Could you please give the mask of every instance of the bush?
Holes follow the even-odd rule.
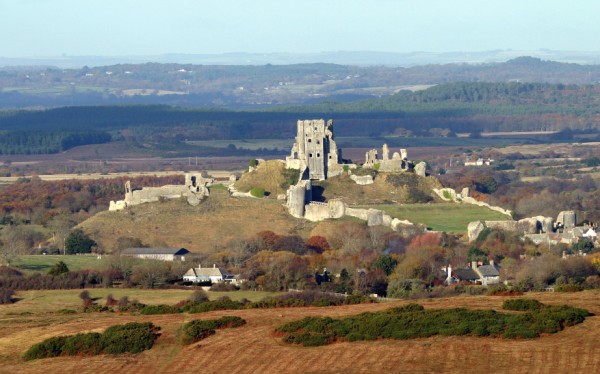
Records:
[[[198,303],[209,301],[209,298],[207,294],[204,290],[200,289],[195,291],[194,291],[188,300],[191,302]]]
[[[256,167],[258,164],[258,160],[254,159],[250,159],[248,163],[250,167]]]
[[[70,271],[68,267],[63,261],[59,261],[58,263],[54,264],[48,272],[49,275],[58,276],[69,272]]]
[[[138,353],[151,348],[157,336],[155,334],[157,329],[151,322],[139,323],[132,322],[124,325],[111,326],[103,333],[100,340],[104,353],[116,354],[125,353]]]
[[[145,315],[173,314],[180,313],[183,311],[179,308],[174,306],[166,305],[145,305],[139,310],[140,314]]]
[[[32,346],[23,356],[24,360],[29,360],[67,355],[97,355],[103,353],[109,353],[113,354],[124,353],[138,353],[152,347],[156,336],[155,332],[159,329],[151,323],[129,323],[124,325],[118,325],[109,327],[103,334],[95,333],[78,334],[69,336],[62,336],[50,338]]]
[[[527,311],[535,311],[540,309],[544,305],[537,300],[531,299],[510,299],[503,302],[502,308],[506,310]]]
[[[12,298],[14,294],[14,290],[10,289],[0,289],[0,304],[8,304],[13,303],[13,298]]]
[[[219,282],[221,283],[215,283],[210,287],[210,291],[221,292],[237,291],[240,288],[230,283]]]
[[[276,333],[283,334],[285,343],[311,346],[328,344],[339,340],[350,341],[385,339],[407,339],[427,337],[435,335],[454,336],[466,335],[477,336],[489,336],[509,338],[536,338],[542,333],[556,333],[564,327],[583,322],[586,317],[590,315],[588,311],[567,306],[553,307],[533,302],[517,303],[513,301],[509,306],[528,311],[521,314],[504,314],[489,310],[469,310],[460,308],[450,309],[424,309],[421,305],[411,304],[374,313],[365,313],[340,319],[325,317],[309,317],[287,323],[276,329]]]
[[[556,285],[554,289],[555,289],[556,292],[578,292],[583,290],[582,286],[581,286],[577,284],[567,283],[569,284],[564,284]]]
[[[180,340],[182,344],[190,344],[204,339],[216,333],[215,329],[228,328],[233,328],[243,326],[247,322],[243,319],[236,316],[224,316],[218,319],[206,320],[193,320],[183,325],[180,331]]]
[[[217,310],[242,309],[244,306],[244,304],[238,301],[233,301],[227,298],[227,299],[222,298],[214,301],[209,301],[200,303],[196,303],[190,302],[183,306],[182,310],[189,313],[199,313],[212,311]]]
[[[265,196],[265,191],[263,188],[259,187],[255,187],[250,190],[250,194],[254,197],[259,198],[261,198]]]

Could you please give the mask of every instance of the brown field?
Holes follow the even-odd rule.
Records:
[[[315,307],[261,310],[222,311],[193,315],[136,316],[115,314],[80,314],[67,316],[50,313],[27,316],[6,315],[0,305],[0,372],[49,373],[57,372],[74,373],[122,372],[133,373],[219,372],[238,373],[381,373],[385,372],[412,373],[597,373],[600,369],[600,316],[588,317],[584,323],[554,334],[531,340],[514,340],[468,337],[435,337],[402,341],[382,340],[371,342],[339,343],[323,347],[308,348],[285,345],[270,333],[282,323],[306,316],[321,315],[335,317],[385,309],[391,306],[406,304],[407,300],[401,302],[322,308]],[[88,331],[101,331],[109,326],[132,321],[150,321],[161,327],[161,335],[152,349],[137,355],[81,357],[65,357],[23,362],[19,357],[31,345],[49,337]],[[184,347],[176,344],[176,333],[181,324],[192,319],[216,318],[223,315],[237,315],[247,320],[247,325],[237,329],[220,330],[214,335],[198,343]],[[545,293],[529,294],[523,297],[534,298],[548,304],[566,304],[586,308],[596,314],[600,313],[599,291],[587,291],[578,293]],[[483,296],[465,296],[456,298],[423,300],[419,301],[427,308],[443,308],[458,307],[499,309],[504,298]]]

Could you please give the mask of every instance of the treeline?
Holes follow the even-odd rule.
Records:
[[[461,82],[440,85],[418,92],[401,92],[390,97],[341,103],[333,102],[291,107],[282,107],[265,111],[237,111],[198,109],[164,106],[112,106],[68,107],[39,111],[22,111],[0,112],[0,129],[20,131],[102,131],[114,133],[116,139],[155,144],[162,142],[180,143],[189,140],[288,138],[295,133],[296,119],[313,118],[334,118],[337,136],[365,136],[374,137],[393,134],[398,127],[418,133],[437,128],[447,129],[454,132],[515,131],[552,130],[597,131],[599,118],[600,85],[581,86],[558,84],[526,83],[471,83]]]
[[[0,154],[6,155],[19,154],[48,154],[61,152],[80,145],[107,143],[111,140],[111,135],[106,132],[90,130],[83,132],[47,131],[9,131],[0,133]]]

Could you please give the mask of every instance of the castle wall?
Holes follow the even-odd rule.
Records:
[[[286,193],[287,200],[286,204],[289,212],[293,216],[297,218],[303,218],[305,214],[305,205],[312,200],[312,190],[310,181],[303,180],[305,181],[299,181],[298,184],[289,187]]]

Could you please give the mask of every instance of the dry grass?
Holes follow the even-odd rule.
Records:
[[[257,167],[255,171],[244,173],[240,179],[235,183],[235,187],[238,191],[247,192],[256,187],[262,188],[269,193],[271,198],[276,198],[278,194],[286,193],[286,190],[280,186],[285,182],[283,175],[285,168],[285,163],[279,160],[268,160]]]
[[[370,205],[381,204],[406,203],[407,197],[407,187],[403,186],[397,187],[388,182],[388,178],[395,174],[379,173],[376,177],[373,184],[369,185],[358,185],[345,174],[332,178],[324,182],[316,183],[324,187],[324,191],[323,196],[328,200],[335,198],[340,199],[349,205]],[[409,173],[407,176],[414,176],[406,179],[412,182],[412,187],[417,189],[428,195],[432,195],[432,188],[437,188],[441,187],[439,181],[433,177],[422,178]]]
[[[564,331],[532,340],[513,340],[467,337],[436,337],[403,341],[383,340],[371,342],[339,343],[323,347],[309,348],[285,345],[271,332],[282,323],[306,316],[341,316],[385,309],[393,305],[407,304],[403,302],[320,308],[315,307],[286,309],[223,311],[194,315],[136,316],[113,314],[96,314],[54,317],[37,316],[13,318],[11,327],[5,328],[0,340],[0,367],[2,372],[61,372],[94,373],[101,372],[162,373],[198,371],[242,373],[314,373],[318,372],[341,373],[363,373],[396,372],[419,373],[441,372],[448,373],[497,372],[516,373],[551,373],[598,372],[600,365],[600,348],[597,343],[600,335],[600,316],[589,317],[583,324],[568,328]],[[130,321],[150,321],[162,328],[162,334],[152,349],[137,355],[55,358],[22,363],[19,357],[30,345],[52,336],[88,331],[100,331],[108,326]],[[205,319],[219,317],[223,315],[235,315],[246,319],[248,324],[239,329],[223,330],[201,342],[187,347],[176,345],[176,332],[183,322],[198,318]],[[554,293],[525,295],[548,304],[566,304],[586,308],[596,314],[600,313],[599,292],[586,291],[581,293],[563,294]],[[427,308],[441,308],[458,307],[500,309],[504,297],[465,296],[447,299],[423,300],[422,304]]]
[[[280,201],[265,199],[239,198],[229,198],[227,191],[213,190],[210,197],[196,207],[189,206],[185,201],[173,200],[162,203],[152,203],[142,204],[123,211],[115,212],[102,212],[79,225],[95,239],[101,248],[111,251],[119,237],[138,237],[147,245],[162,247],[184,247],[193,252],[211,252],[221,247],[230,240],[250,237],[260,231],[270,230],[282,235],[298,234],[306,238],[313,225],[305,221],[291,217]]]

